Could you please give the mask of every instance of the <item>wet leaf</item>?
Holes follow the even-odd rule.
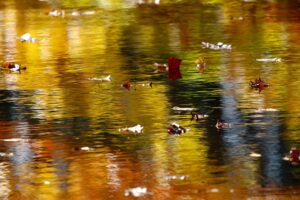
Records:
[[[4,63],[0,66],[4,69],[6,69],[10,71],[11,72],[20,72],[22,70],[26,70],[27,68],[28,67],[24,66],[23,67],[19,64],[12,62],[6,62]]]
[[[261,157],[263,155],[253,152],[252,153],[251,152],[249,156],[252,157]]]
[[[130,195],[134,197],[139,197],[143,196],[147,194],[147,188],[145,187],[137,187],[135,188],[130,188],[125,190],[124,195],[126,196],[130,196]]]
[[[55,9],[53,10],[51,10],[51,11],[47,13],[47,15],[56,17],[61,16],[59,17],[64,17],[65,15],[65,11],[63,10],[60,11]]]
[[[199,121],[200,120],[208,117],[208,115],[201,114],[193,112],[191,112],[192,117],[191,115],[191,121],[196,120],[194,121]]]
[[[14,156],[14,153],[8,153],[0,152],[0,158],[3,157],[10,157]]]
[[[203,58],[199,57],[195,62],[196,63],[196,67],[199,71],[199,72],[203,73],[205,71],[206,63]]]
[[[89,78],[89,80],[100,81],[111,81],[110,77],[112,76],[110,75],[107,76],[102,78],[95,77],[91,78]]]
[[[91,148],[86,146],[84,147],[79,148],[84,151],[89,151],[93,149]]]
[[[231,124],[230,123],[222,122],[218,120],[215,126],[216,126],[217,129],[222,129],[231,128]]]
[[[51,184],[51,182],[49,181],[44,181],[44,184],[47,185]]]
[[[232,49],[232,45],[230,44],[225,44],[221,42],[219,42],[216,44],[214,44],[206,42],[202,42],[202,48],[206,48],[214,50],[230,50]]]
[[[154,63],[154,65],[156,68],[155,72],[164,72],[169,70],[169,68],[167,64]]]
[[[208,189],[207,192],[212,193],[217,193],[221,191],[217,188],[211,188],[213,189]]]
[[[138,83],[134,85],[136,86],[140,86],[144,87],[145,86],[149,86],[151,89],[153,85],[153,83],[151,82],[147,83]]]
[[[268,84],[260,78],[256,79],[254,80],[256,81],[250,81],[249,85],[250,87],[251,88],[259,91],[259,93],[264,89],[269,86],[268,85]]]
[[[22,42],[30,42],[34,43],[37,42],[37,39],[30,36],[32,35],[30,33],[26,33],[24,34],[18,39]]]
[[[181,107],[175,106],[171,108],[173,109],[171,110],[178,111],[189,111],[198,110],[196,108],[188,107]]]
[[[281,58],[258,58],[260,59],[256,59],[256,61],[261,62],[281,62]]]
[[[145,128],[139,124],[135,125],[137,126],[122,128],[118,130],[121,132],[128,132],[139,133],[143,132],[143,128]]]
[[[168,133],[171,135],[179,135],[183,133],[186,133],[187,131],[187,130],[178,124],[176,123],[172,123],[168,128]]]
[[[168,60],[169,72],[169,78],[173,80],[176,80],[182,78],[181,71],[180,73],[180,68],[181,60],[174,57],[170,57]]]
[[[290,153],[289,151],[290,158],[289,160],[293,163],[300,163],[300,150],[296,148],[291,148]]]
[[[186,180],[187,178],[188,177],[184,175],[180,176],[176,176],[175,175],[171,176],[166,176],[165,179],[168,180]]]
[[[127,88],[125,89],[130,90],[131,86],[131,82],[132,81],[129,80],[125,81],[122,85],[122,87]]]

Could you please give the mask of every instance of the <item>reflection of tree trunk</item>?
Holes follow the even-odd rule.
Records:
[[[20,97],[20,92],[8,90],[0,90],[1,101],[0,102],[0,121],[17,121],[22,119],[23,118],[21,113],[22,109],[17,103],[16,100],[17,99]]]

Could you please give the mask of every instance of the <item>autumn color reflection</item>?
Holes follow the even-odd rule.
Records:
[[[0,73],[0,199],[120,199],[140,197],[144,199],[264,199],[281,197],[286,200],[291,195],[298,196],[300,179],[298,169],[283,158],[292,147],[299,147],[299,59],[298,44],[300,24],[299,4],[289,1],[240,1],[206,0],[198,2],[184,1],[145,1],[95,0],[35,1],[8,0],[0,3],[0,39],[2,66]]]

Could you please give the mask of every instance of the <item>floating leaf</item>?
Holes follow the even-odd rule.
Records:
[[[203,73],[205,69],[206,64],[203,58],[199,57],[195,62],[196,63],[196,67],[199,71],[199,72]]]
[[[168,65],[166,64],[154,63],[154,65],[156,68],[155,72],[162,72],[170,70],[169,69]]]
[[[252,88],[260,91],[259,92],[259,93],[264,89],[269,86],[268,85],[268,84],[260,78],[256,79],[254,80],[256,81],[250,81],[249,85],[251,89]]]
[[[261,62],[281,62],[281,58],[258,58],[260,59],[256,59],[256,61]]]
[[[102,81],[111,81],[110,77],[112,76],[110,75],[107,76],[102,78],[93,77],[95,78],[89,78],[89,80]]]
[[[171,110],[180,111],[191,111],[196,110],[196,108],[186,107],[181,107],[175,106],[171,108],[173,109]]]
[[[118,130],[121,132],[128,132],[139,133],[143,132],[143,128],[145,128],[139,124],[135,125],[137,126],[122,128]]]
[[[224,49],[226,50],[230,50],[232,48],[231,44],[225,44],[221,42],[219,42],[216,44],[214,44],[206,42],[202,42],[202,48],[206,48],[214,50],[224,50]]]
[[[152,89],[153,83],[151,82],[147,83],[139,83],[134,85],[137,86],[142,86],[142,87],[146,86],[150,86]]]
[[[222,122],[218,120],[215,126],[216,126],[217,129],[220,129],[231,128],[231,124],[230,123]]]
[[[31,43],[37,42],[37,39],[36,38],[32,38],[30,33],[26,33],[24,34],[18,39],[22,42],[33,42]]]
[[[171,176],[166,176],[165,179],[168,180],[186,180],[187,178],[188,177],[184,175],[180,176],[176,176],[175,175]]]
[[[261,157],[263,155],[253,152],[252,153],[251,152],[249,156],[252,157]]]
[[[173,80],[176,80],[182,78],[182,76],[180,72],[180,68],[181,60],[174,57],[170,57],[168,60],[169,72],[169,78]]]
[[[46,185],[48,185],[52,182],[48,181],[44,181],[45,186]]]
[[[55,9],[53,10],[51,10],[51,11],[47,13],[47,15],[57,17],[59,16],[64,17],[65,15],[65,11],[63,10],[60,11]]]
[[[84,151],[89,151],[93,149],[91,148],[86,146],[84,147],[79,148]]]
[[[289,160],[293,163],[300,163],[300,151],[296,148],[291,148],[290,153],[289,151],[290,157],[290,159]]]
[[[125,89],[130,90],[131,86],[131,82],[132,81],[129,80],[125,81],[122,85],[122,87],[127,88]]]
[[[1,67],[5,69],[7,69],[12,72],[20,72],[21,70],[25,70],[28,68],[25,66],[22,67],[20,64],[18,64],[11,62],[6,62],[2,64]]]
[[[206,118],[209,116],[207,115],[197,113],[191,112],[192,118],[191,116],[191,121],[195,120],[196,121],[200,121],[198,120]]]
[[[147,188],[145,187],[137,187],[135,188],[130,188],[125,190],[124,194],[125,196],[129,196],[132,195],[134,197],[139,197],[143,196],[147,194]]]
[[[172,123],[168,128],[168,133],[171,135],[179,135],[183,133],[186,133],[187,131],[187,130],[178,124],[174,123]]]

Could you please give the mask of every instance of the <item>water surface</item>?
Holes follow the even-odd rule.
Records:
[[[126,199],[125,192],[128,188],[146,187],[148,192],[141,198],[146,199],[289,199],[299,196],[300,171],[298,166],[292,166],[282,159],[291,147],[300,147],[299,127],[300,123],[299,51],[298,46],[300,23],[300,5],[289,1],[245,2],[237,0],[225,1],[163,1],[158,5],[139,5],[132,1],[48,1],[34,1],[8,0],[0,3],[0,56],[3,62],[10,61],[27,66],[27,70],[20,73],[0,71],[0,199]],[[183,78],[175,81],[168,79],[167,73],[156,73],[153,63],[165,63],[172,56],[182,59],[181,70]],[[173,106],[193,108],[209,117],[199,121],[191,121],[190,111],[174,111]],[[173,121],[190,130],[179,136],[168,135],[167,128]],[[260,77],[268,83],[269,87],[260,92],[249,88],[249,81]],[[232,44],[232,50],[202,49],[201,42]],[[140,123],[145,128],[142,134],[118,132],[119,128],[130,127]],[[208,65],[202,74],[196,69],[195,60],[202,56]],[[20,42],[18,38],[27,32],[38,39],[37,43]],[[230,129],[218,130],[215,126],[217,120],[224,120],[232,125]],[[65,16],[50,16],[46,14],[53,9],[64,10]],[[120,85],[129,79],[134,84],[129,91]],[[282,62],[258,62],[262,58],[279,58]],[[91,80],[111,75],[111,82]],[[262,157],[250,157],[251,153],[258,153]],[[148,86],[149,81],[153,83],[153,88]]]

